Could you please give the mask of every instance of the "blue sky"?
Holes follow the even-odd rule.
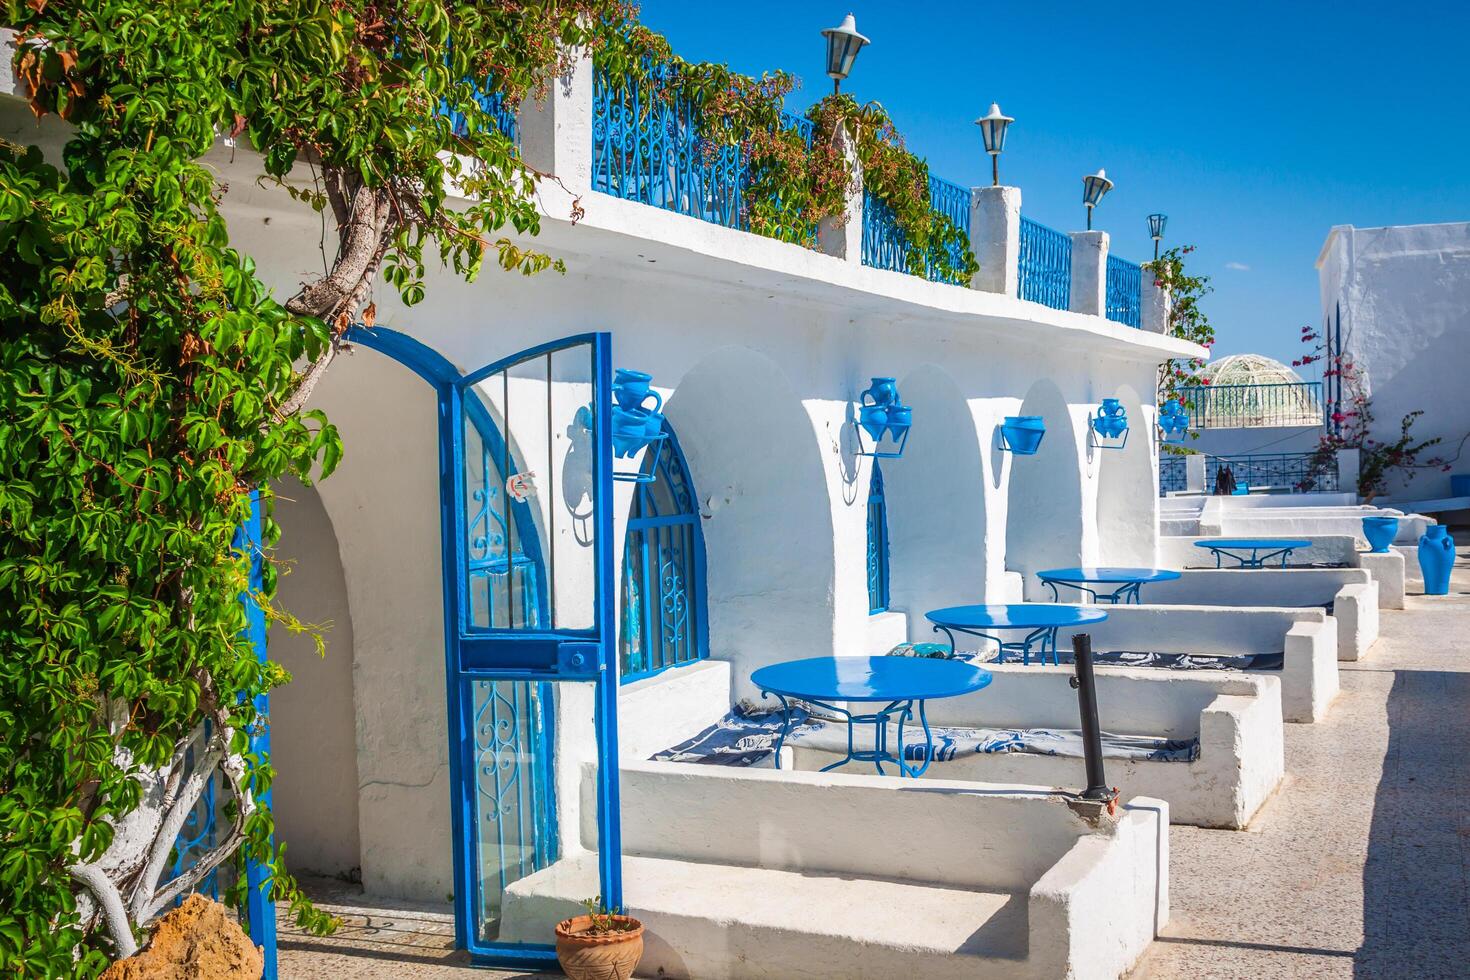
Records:
[[[749,74],[779,68],[800,75],[803,85],[787,102],[801,109],[830,90],[820,32],[853,10],[860,30],[871,38],[844,90],[882,103],[935,174],[966,185],[989,182],[974,120],[995,100],[1015,119],[1001,163],[1002,182],[1022,187],[1025,214],[1062,230],[1082,228],[1081,176],[1103,165],[1117,185],[1096,212],[1095,226],[1110,231],[1114,253],[1139,261],[1152,257],[1145,216],[1156,209],[1169,215],[1166,243],[1198,245],[1193,268],[1212,277],[1216,292],[1204,304],[1219,334],[1216,355],[1256,351],[1289,361],[1300,352],[1299,328],[1320,318],[1315,259],[1332,224],[1370,226],[1470,219],[1470,98],[1464,94],[1470,3],[1429,1],[1402,6],[1358,0],[1156,4],[1053,2],[746,2],[719,5],[678,0],[643,0],[641,18],[691,60],[719,60]]]

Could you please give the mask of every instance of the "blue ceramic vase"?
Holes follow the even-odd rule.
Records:
[[[1428,526],[1424,535],[1419,539],[1418,558],[1423,577],[1426,595],[1447,595],[1449,590],[1450,577],[1456,555],[1454,540],[1448,535],[1446,526],[1437,524]]]
[[[1045,432],[1045,426],[1043,418],[1039,416],[1017,416],[1005,418],[1001,428],[1004,445],[1017,455],[1031,455],[1037,452]]]
[[[1399,519],[1395,517],[1372,516],[1362,518],[1363,531],[1373,553],[1387,553],[1396,537],[1399,525]]]

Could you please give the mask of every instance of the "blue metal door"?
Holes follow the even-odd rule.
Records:
[[[457,942],[478,961],[528,965],[555,960],[552,926],[543,913],[553,874],[612,906],[622,903],[618,810],[615,672],[609,662],[616,638],[612,525],[609,334],[587,334],[541,345],[462,376],[440,356],[402,335],[381,328],[353,330],[350,339],[384,351],[419,371],[438,390],[444,605]]]

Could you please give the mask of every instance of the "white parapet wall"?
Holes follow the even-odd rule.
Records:
[[[1280,684],[1277,677],[1213,671],[1167,671],[1144,668],[1099,670],[1096,675],[1100,725],[1106,733],[1200,740],[1198,758],[1190,762],[1106,759],[1107,784],[1119,788],[1124,799],[1145,795],[1167,801],[1173,823],[1236,829],[1244,827],[1279,784],[1284,772]],[[929,702],[928,723],[941,727],[1076,730],[1080,727],[1077,696],[1069,681],[1075,675],[1071,666],[988,664],[995,678],[988,688],[967,696]],[[1086,783],[1083,758],[1015,752],[965,754],[931,764],[924,778],[999,783],[1039,784],[1077,790]],[[795,743],[789,753],[796,769],[814,771],[841,758],[846,730],[839,724]],[[871,733],[854,734],[861,748],[872,747]],[[906,742],[923,739],[917,727],[906,727]],[[860,771],[869,764],[854,764],[846,771]]]
[[[1315,537],[1326,535],[1351,535],[1359,539],[1363,537],[1362,518],[1369,516],[1393,516],[1400,520],[1395,542],[1405,544],[1416,542],[1424,533],[1427,526],[1436,523],[1431,517],[1372,507],[1270,507],[1224,510],[1219,512],[1216,525],[1224,536]]]
[[[1379,585],[1367,568],[1282,569],[1266,568],[1245,571],[1228,569],[1185,569],[1178,580],[1149,584],[1143,594],[1151,605],[1203,605],[1233,607],[1287,607],[1324,608],[1331,603],[1338,630],[1338,660],[1355,661],[1365,657],[1378,637]],[[1362,608],[1371,599],[1372,610]]]
[[[625,763],[622,770],[624,907],[645,923],[645,949],[638,976],[861,980],[909,976],[929,978],[1116,978],[1128,972],[1168,917],[1168,803],[1134,798],[1113,818],[1094,806],[1069,803],[1036,787],[984,786],[963,782],[653,763]],[[595,822],[583,822],[581,848],[507,888],[501,939],[546,942],[555,921],[576,912],[597,887]],[[588,814],[595,788],[590,768],[583,782]]]
[[[1108,608],[1109,619],[1082,630],[1063,630],[1058,646],[1069,649],[1072,633],[1090,633],[1095,651],[1123,650],[1231,656],[1282,652],[1282,670],[1262,672],[1280,679],[1283,720],[1310,724],[1323,718],[1339,690],[1336,623],[1322,609],[1258,608],[1239,609],[1205,606],[1123,605]],[[1122,669],[1102,666],[1100,672]]]
[[[1404,549],[1394,547],[1383,553],[1360,551],[1356,553],[1356,563],[1358,567],[1369,571],[1378,586],[1380,608],[1405,609],[1406,579],[1406,562]]]
[[[1329,535],[1286,535],[1309,539],[1312,546],[1294,550],[1288,561],[1294,565],[1317,564],[1350,567],[1358,566],[1357,555],[1362,544],[1356,537],[1344,534]],[[1214,529],[1208,530],[1203,534],[1161,536],[1158,540],[1157,558],[1159,567],[1176,569],[1216,567],[1216,558],[1208,549],[1196,546],[1196,542],[1225,536]],[[1248,535],[1231,535],[1228,537],[1278,537],[1279,535],[1252,534]],[[1232,567],[1231,559],[1225,558],[1221,567]]]

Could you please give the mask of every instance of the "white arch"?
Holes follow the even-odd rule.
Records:
[[[706,356],[684,375],[665,405],[666,416],[678,434],[700,501],[706,553],[710,657],[730,661],[735,698],[759,696],[748,682],[751,671],[766,663],[832,652],[834,621],[834,557],[832,512],[821,453],[808,412],[779,365],[765,355],[744,347],[725,347]]]
[[[1037,454],[1013,458],[1008,488],[1006,568],[1023,574],[1025,595],[1035,600],[1047,597],[1034,575],[1038,570],[1081,565],[1089,551],[1088,509],[1084,489],[1082,458],[1084,435],[1074,423],[1070,407],[1058,386],[1047,378],[1031,385],[1017,414],[1043,417],[1047,429]]]
[[[980,602],[986,594],[987,553],[985,479],[981,448],[990,445],[977,430],[974,414],[953,378],[938,365],[921,365],[898,382],[903,401],[914,409],[914,424],[902,458],[884,461],[883,472],[889,524],[890,556],[890,609],[907,613],[909,635],[912,640],[932,639],[924,613],[941,606]]]

